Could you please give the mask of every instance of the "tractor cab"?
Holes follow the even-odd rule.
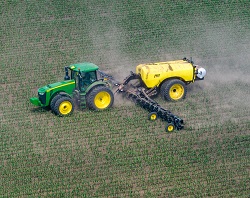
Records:
[[[78,89],[80,91],[86,91],[86,90],[93,82],[97,81],[97,72],[96,72],[99,68],[98,66],[92,63],[85,62],[83,63],[79,63],[75,64],[65,67],[65,80],[72,80],[74,79],[76,83],[76,89]]]

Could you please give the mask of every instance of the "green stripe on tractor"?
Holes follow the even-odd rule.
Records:
[[[75,81],[72,81],[72,82],[64,84],[62,84],[58,86],[56,86],[52,88],[47,89],[46,92],[50,92],[50,91],[61,87],[66,86],[73,84],[75,84]]]

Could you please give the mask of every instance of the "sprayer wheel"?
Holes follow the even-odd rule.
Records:
[[[161,87],[161,94],[164,99],[168,101],[177,101],[185,98],[187,91],[186,84],[182,81],[178,79],[172,79],[164,82]]]
[[[175,128],[173,124],[172,123],[168,123],[165,128],[166,130],[166,132],[173,132]]]
[[[148,114],[148,119],[152,121],[153,121],[157,120],[158,116],[156,112],[152,112]]]

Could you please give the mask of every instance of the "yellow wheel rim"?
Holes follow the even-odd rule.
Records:
[[[150,117],[151,120],[156,120],[157,116],[156,114],[152,114]]]
[[[95,106],[99,109],[103,109],[109,106],[111,102],[111,97],[109,93],[105,91],[103,91],[99,92],[95,97],[94,100]]]
[[[66,115],[70,113],[72,110],[72,106],[71,102],[67,101],[63,101],[59,106],[59,111],[62,115]]]
[[[169,92],[170,98],[174,100],[178,100],[182,98],[184,94],[184,87],[180,84],[175,84],[170,88]]]
[[[174,126],[173,125],[169,125],[167,128],[168,131],[171,132],[174,130]]]

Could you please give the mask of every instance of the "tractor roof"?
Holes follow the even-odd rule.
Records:
[[[73,64],[69,66],[69,69],[76,71],[80,71],[79,70],[82,72],[89,72],[98,70],[99,68],[98,66],[92,63],[86,62],[82,63],[79,63]]]

